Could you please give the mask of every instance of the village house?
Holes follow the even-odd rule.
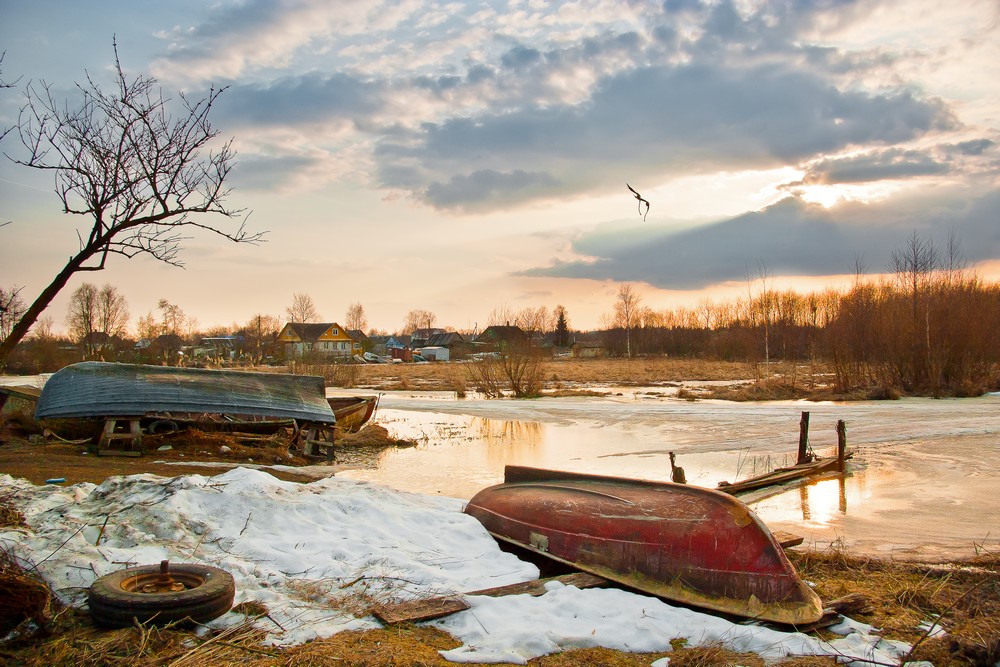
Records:
[[[311,355],[341,359],[349,359],[353,356],[362,354],[363,350],[360,342],[355,341],[339,324],[335,323],[287,323],[277,337],[277,342],[282,345],[287,359],[293,359]]]
[[[529,336],[520,327],[513,325],[493,325],[488,327],[480,334],[476,337],[475,342],[478,345],[487,348],[491,351],[506,347],[512,347],[525,344],[529,342]]]
[[[374,345],[373,341],[361,330],[357,329],[353,329],[351,330],[347,330],[347,334],[353,339],[353,341],[359,344],[362,351],[367,352],[371,351]]]
[[[411,341],[410,336],[404,335],[379,335],[375,336],[370,336],[369,339],[373,345],[372,350],[376,355],[383,356],[389,356],[395,358],[402,358],[402,354],[404,350],[408,351]]]
[[[573,358],[601,358],[605,356],[605,347],[603,342],[599,340],[576,340],[570,347]]]
[[[425,345],[418,349],[418,354],[429,360],[445,361],[465,358],[472,350],[472,346],[459,332],[442,332],[433,334],[429,337]]]

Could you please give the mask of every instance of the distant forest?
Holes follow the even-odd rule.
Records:
[[[1000,283],[985,281],[955,261],[938,262],[932,247],[914,235],[905,249],[893,255],[893,273],[876,280],[859,275],[850,289],[807,294],[769,289],[765,279],[749,285],[746,298],[720,305],[707,301],[697,308],[684,308],[658,313],[646,309],[638,311],[631,327],[624,327],[619,307],[616,326],[602,333],[610,354],[657,355],[754,362],[769,360],[827,362],[833,367],[838,390],[873,389],[930,395],[969,396],[1000,388]]]

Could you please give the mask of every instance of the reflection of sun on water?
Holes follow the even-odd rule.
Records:
[[[839,514],[845,514],[847,510],[844,479],[832,479],[801,487],[800,496],[803,519],[816,525],[827,526]]]

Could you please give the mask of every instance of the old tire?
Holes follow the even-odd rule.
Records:
[[[184,590],[173,592],[143,592],[135,589],[138,582],[155,579],[160,573],[160,565],[143,566],[118,571],[96,579],[89,589],[88,604],[91,615],[96,624],[106,627],[127,627],[139,622],[161,625],[176,621],[204,623],[220,616],[230,610],[235,596],[235,584],[232,576],[223,570],[210,566],[190,564],[170,564],[169,571],[171,578],[184,584]]]
[[[150,434],[171,434],[179,431],[179,425],[175,421],[167,419],[163,419],[159,420],[156,420],[149,424],[147,429]]]

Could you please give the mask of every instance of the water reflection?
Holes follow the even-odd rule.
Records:
[[[612,398],[525,402],[465,402],[411,399],[383,402],[376,420],[396,436],[416,440],[417,448],[387,450],[366,469],[347,472],[343,476],[373,481],[406,491],[469,498],[483,488],[502,481],[504,466],[512,464],[665,481],[670,479],[669,451],[675,451],[690,483],[712,489],[722,480],[735,481],[794,459],[800,403],[736,404]],[[856,453],[846,476],[836,475],[780,492],[742,498],[769,527],[801,534],[815,547],[842,541],[857,552],[921,557],[930,552],[957,553],[978,544],[1000,549],[1000,495],[993,492],[994,462],[1000,454],[1000,400],[994,398],[959,402],[903,401],[890,404],[812,405],[814,426],[847,417],[851,425],[849,447]],[[836,448],[832,430],[817,427],[810,438],[820,455],[828,455]]]
[[[844,475],[838,475],[836,479],[821,481],[811,484],[805,484],[799,488],[799,502],[803,521],[810,522],[819,525],[829,525],[833,517],[838,513],[842,515],[848,512],[846,479]]]

